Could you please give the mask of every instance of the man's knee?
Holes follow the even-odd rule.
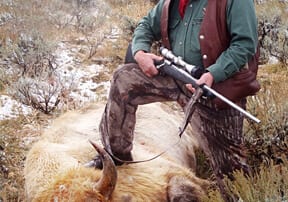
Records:
[[[114,71],[112,79],[115,80],[125,78],[125,80],[127,76],[130,76],[131,77],[132,72],[136,70],[133,69],[139,69],[137,64],[131,63],[127,64],[125,64],[118,68]]]

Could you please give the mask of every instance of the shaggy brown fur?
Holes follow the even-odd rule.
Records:
[[[96,188],[96,184],[100,178],[102,171],[97,169],[83,167],[83,164],[91,159],[96,153],[93,147],[89,144],[88,139],[93,139],[97,142],[97,134],[99,138],[97,126],[101,117],[101,113],[103,109],[103,105],[96,105],[81,113],[77,112],[72,112],[65,115],[56,120],[49,130],[45,132],[39,141],[32,147],[27,156],[24,172],[27,197],[28,201],[107,201]],[[180,144],[170,148],[173,155],[166,154],[152,161],[142,163],[125,165],[117,167],[118,178],[115,189],[111,197],[111,201],[119,202],[122,201],[149,201],[153,202],[170,201],[179,201],[179,197],[182,197],[182,201],[192,201],[202,195],[209,184],[207,181],[197,178],[188,166],[196,164],[188,162],[190,157],[194,158],[193,148],[194,142],[188,138],[180,142]],[[181,116],[163,109],[160,104],[152,104],[139,112],[138,120],[139,124],[136,127],[136,139],[133,151],[133,155],[135,159],[147,159],[157,154],[177,141],[177,129],[180,124]],[[155,138],[165,138],[160,142],[156,143],[152,136],[158,136]],[[159,131],[155,132],[153,128],[155,123]],[[149,120],[144,118],[149,115]],[[184,144],[189,142],[189,147]],[[159,116],[163,118],[159,122]],[[153,127],[148,128],[153,123]]]

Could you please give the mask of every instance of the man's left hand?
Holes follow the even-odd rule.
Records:
[[[203,74],[200,78],[201,79],[199,79],[195,82],[199,85],[205,84],[206,85],[209,87],[211,87],[213,83],[214,79],[212,74],[209,72],[207,72]],[[193,84],[186,84],[187,89],[193,93],[194,93],[196,89],[191,85]]]

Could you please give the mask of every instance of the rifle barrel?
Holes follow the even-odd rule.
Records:
[[[246,111],[242,108],[237,105],[222,95],[218,93],[218,92],[206,85],[203,85],[203,89],[208,91],[214,95],[218,98],[225,102],[227,104],[239,111],[247,117],[256,122],[256,123],[260,123],[261,121],[259,119],[248,112]]]

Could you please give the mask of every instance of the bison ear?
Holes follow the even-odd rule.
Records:
[[[94,142],[90,140],[89,141],[95,149],[98,152],[103,164],[103,167],[102,174],[99,180],[96,185],[96,189],[108,200],[110,200],[112,196],[112,194],[115,188],[117,180],[117,172],[116,167],[112,159],[108,153],[102,148]]]

